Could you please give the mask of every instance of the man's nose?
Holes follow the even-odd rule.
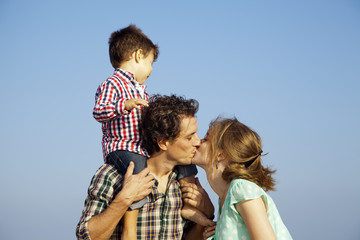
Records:
[[[194,146],[197,148],[199,148],[201,143],[201,141],[198,135],[196,133],[194,141]]]

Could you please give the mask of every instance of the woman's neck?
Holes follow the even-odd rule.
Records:
[[[208,181],[211,187],[221,200],[222,204],[225,199],[230,185],[230,182],[226,182],[222,177],[222,171],[220,170],[214,170],[216,169],[212,170],[214,171],[206,170],[206,174],[208,179]]]

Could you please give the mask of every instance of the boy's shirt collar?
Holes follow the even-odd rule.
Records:
[[[147,88],[146,87],[146,85],[140,85],[135,79],[134,73],[133,75],[132,73],[120,68],[118,68],[114,70],[116,71],[114,72],[119,72],[121,76],[122,76],[131,82],[137,87],[139,87],[143,89]]]

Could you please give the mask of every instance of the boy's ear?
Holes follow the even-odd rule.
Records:
[[[166,151],[169,144],[169,141],[165,139],[160,139],[162,140],[157,140],[157,143],[160,149],[165,151],[165,149]]]
[[[143,50],[141,49],[139,49],[135,51],[134,54],[134,58],[136,62],[139,62],[142,57],[143,59]]]

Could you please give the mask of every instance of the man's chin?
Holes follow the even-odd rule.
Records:
[[[196,165],[197,164],[197,160],[199,160],[194,156],[191,160],[191,164],[195,164]]]
[[[181,165],[188,165],[192,164],[192,158],[191,160],[185,162]]]

